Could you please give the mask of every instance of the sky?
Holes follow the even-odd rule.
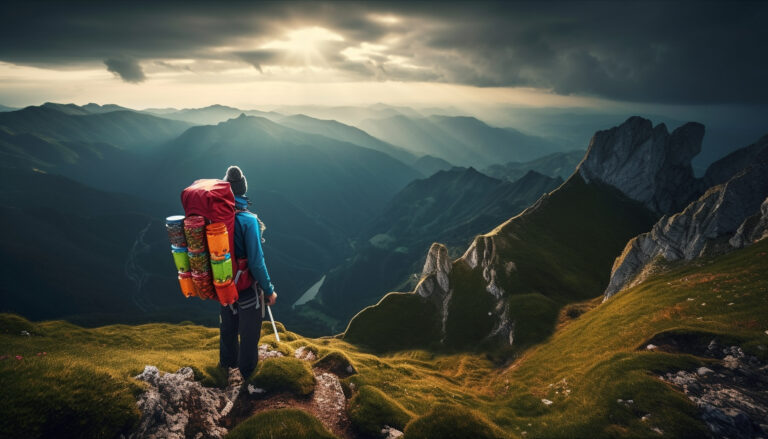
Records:
[[[595,106],[617,101],[669,105],[768,104],[768,90],[763,81],[768,61],[768,4],[764,2],[460,2],[185,2],[4,2],[0,8],[0,101],[7,105],[25,105],[49,100],[113,102],[136,106],[197,106],[214,103],[248,106],[271,104],[360,104],[381,102],[429,105],[471,101],[539,106]]]
[[[426,108],[456,108],[500,126],[510,126],[519,109],[550,109],[586,113],[595,111],[658,116],[675,121],[699,120],[738,146],[768,132],[768,87],[764,76],[768,68],[768,2],[645,1],[429,2],[262,2],[24,1],[5,0],[0,5],[0,105],[19,107],[47,102],[113,103],[134,108],[185,108],[221,104],[247,109],[270,109],[283,105],[368,105],[379,103]]]

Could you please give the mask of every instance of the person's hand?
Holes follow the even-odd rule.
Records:
[[[272,306],[275,304],[277,297],[277,293],[275,292],[274,291],[271,295],[266,298],[266,302],[268,306]]]

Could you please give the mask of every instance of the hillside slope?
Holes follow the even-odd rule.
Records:
[[[353,228],[378,211],[386,200],[419,175],[416,171],[383,153],[321,136],[306,133],[282,126],[267,119],[243,116],[212,126],[193,127],[165,147],[156,167],[158,178],[151,187],[160,187],[156,195],[177,197],[184,186],[199,178],[217,178],[231,164],[238,163],[254,188],[281,193],[290,201],[338,227]],[[170,167],[176,171],[168,176],[162,172]]]
[[[0,180],[0,223],[3,229],[13,234],[14,238],[0,240],[0,275],[5,280],[0,288],[0,311],[21,313],[33,319],[66,318],[81,322],[122,322],[147,321],[156,318],[179,321],[190,318],[212,321],[212,315],[200,301],[188,301],[179,293],[163,224],[151,213],[159,208],[153,204],[131,196],[100,191],[59,176],[19,169],[2,168]]]
[[[704,366],[727,377],[756,372],[768,362],[768,294],[768,239],[716,259],[703,259],[678,265],[664,275],[632,288],[606,304],[585,303],[563,311],[558,329],[550,339],[524,353],[511,365],[494,365],[482,354],[440,355],[425,351],[409,351],[376,356],[338,339],[307,339],[278,327],[284,342],[277,345],[266,324],[262,341],[287,356],[305,345],[321,360],[333,351],[346,357],[357,373],[340,378],[349,406],[352,428],[347,437],[363,437],[363,432],[383,428],[384,424],[404,426],[405,438],[438,437],[445,427],[461,437],[528,438],[556,438],[713,437],[696,407],[679,388],[661,381]],[[54,432],[59,437],[115,437],[135,430],[141,417],[134,400],[148,388],[133,379],[149,364],[168,372],[190,365],[196,379],[209,386],[225,386],[224,377],[216,370],[217,330],[189,325],[158,324],[84,329],[62,322],[31,323],[17,316],[0,315],[0,384],[5,392],[0,404],[0,437],[46,437]],[[301,438],[319,437],[317,431],[298,430],[279,412],[261,411],[260,423],[274,418],[284,422],[263,424],[264,431]],[[716,380],[704,377],[699,385],[706,390],[718,385],[727,392],[749,392],[734,379]],[[712,406],[711,413],[721,413],[725,426],[737,407]],[[244,399],[257,404],[280,396],[270,393]],[[751,382],[755,392],[767,391],[766,381]],[[753,417],[740,420],[760,435]],[[302,404],[300,399],[284,398],[289,408]],[[736,354],[725,361],[719,347]],[[354,417],[355,410],[368,410],[369,417]],[[270,437],[253,429],[250,438]],[[752,401],[765,410],[767,401]],[[263,365],[275,360],[263,358]]]
[[[384,153],[406,164],[411,164],[416,161],[416,156],[410,152],[400,147],[389,144],[370,135],[364,131],[352,126],[344,124],[334,120],[326,120],[314,118],[301,114],[296,115],[273,117],[272,119],[283,125],[297,130],[319,135],[368,148]]]
[[[487,167],[483,172],[492,177],[514,181],[518,179],[531,170],[553,177],[559,177],[566,179],[572,174],[581,160],[583,159],[585,152],[581,150],[573,150],[575,151],[553,153],[527,162],[509,162],[505,164],[498,164]]]
[[[35,107],[27,107],[21,110],[0,113],[0,126],[4,126],[16,133],[34,133],[61,140],[92,142],[101,142],[127,148],[138,148],[145,150],[174,138],[192,125],[187,123],[126,110],[91,113],[87,110],[73,105],[63,106],[58,104]]]
[[[387,142],[404,148],[419,156],[428,155],[441,158],[458,166],[474,166],[482,169],[493,164],[529,160],[554,152],[557,148],[542,138],[525,135],[515,130],[492,127],[473,117],[453,117],[445,116],[413,117],[400,114],[394,116],[378,119],[369,119],[358,124],[362,129],[374,136]]]

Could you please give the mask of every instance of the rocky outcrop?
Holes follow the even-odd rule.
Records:
[[[651,230],[632,239],[614,263],[609,284],[605,291],[606,299],[623,289],[637,284],[648,276],[661,258],[666,261],[689,260],[699,257],[708,252],[722,253],[752,242],[756,236],[764,236],[765,222],[751,217],[760,211],[762,205],[768,196],[768,162],[761,162],[750,166],[723,184],[711,188],[697,200],[688,205],[683,211],[674,215],[662,217]],[[732,238],[733,243],[729,244],[725,241]]]
[[[515,323],[509,319],[509,304],[505,298],[505,292],[498,284],[496,266],[499,261],[496,252],[495,235],[483,235],[476,238],[461,259],[466,264],[473,269],[480,268],[485,283],[485,291],[492,295],[496,300],[496,304],[493,310],[489,313],[496,323],[487,337],[499,337],[512,346],[514,339],[514,331]],[[503,268],[509,272],[516,269],[514,261],[507,261]]]
[[[485,291],[494,297],[496,305],[489,315],[496,323],[488,337],[501,337],[512,345],[514,329],[514,322],[509,321],[509,307],[507,302],[504,298],[505,292],[497,283],[497,274],[495,266],[496,259],[494,237],[489,235],[482,235],[477,237],[459,261],[464,263],[473,269],[480,267],[485,284]],[[453,266],[446,247],[439,243],[433,243],[429,251],[422,272],[422,278],[415,290],[418,295],[434,302],[440,313],[442,336],[441,342],[445,341],[446,328],[449,306],[453,291],[450,281],[450,276]],[[515,269],[514,262],[509,262],[504,266],[507,271]]]
[[[445,341],[446,328],[446,324],[448,317],[448,307],[450,303],[452,292],[449,275],[452,269],[452,263],[446,246],[440,243],[433,243],[428,252],[419,283],[416,286],[415,293],[424,298],[433,301],[440,313],[441,327],[441,343]]]
[[[761,162],[768,161],[768,134],[753,144],[735,151],[718,160],[710,165],[702,179],[704,188],[707,188],[724,183],[738,173],[752,164]]]
[[[194,371],[188,367],[182,368],[174,373],[162,373],[154,366],[147,365],[141,374],[134,378],[148,383],[148,390],[139,397],[138,406],[142,414],[139,426],[131,438],[183,439],[189,437],[202,438],[222,438],[228,433],[227,429],[220,426],[220,420],[230,412],[242,386],[243,381],[238,369],[230,369],[227,389],[222,389],[204,387],[200,382],[194,380]]]
[[[720,347],[712,340],[705,355],[721,359],[721,363],[695,369],[666,373],[659,378],[676,386],[699,408],[701,418],[716,437],[725,437],[737,439],[760,438],[768,434],[768,380],[765,375],[768,367],[753,356],[746,355],[739,346]]]
[[[630,198],[642,203],[651,210],[659,214],[666,214],[677,212],[700,193],[700,185],[694,176],[690,160],[700,152],[705,127],[698,123],[690,122],[676,129],[670,134],[663,123],[653,127],[651,121],[640,117],[631,117],[620,126],[597,132],[592,138],[586,155],[578,168],[579,174],[588,182],[596,180],[615,187]]]
[[[759,213],[748,218],[743,222],[734,235],[729,241],[730,245],[737,249],[763,239],[768,238],[768,197],[762,204]]]
[[[142,373],[134,378],[147,384],[147,389],[139,398],[137,404],[141,414],[139,425],[126,439],[179,439],[190,438],[203,439],[224,438],[228,432],[227,426],[231,428],[255,413],[267,409],[293,406],[305,409],[318,418],[325,427],[343,437],[347,437],[342,432],[349,430],[349,420],[346,413],[346,398],[338,375],[320,365],[313,368],[316,384],[310,398],[298,398],[284,392],[277,392],[273,394],[249,384],[244,388],[244,382],[238,368],[229,369],[228,383],[225,389],[204,386],[194,379],[194,370],[186,366],[173,373],[163,373],[154,366],[147,365]],[[307,346],[297,348],[293,356],[308,363],[317,360],[315,352]],[[259,360],[263,361],[284,355],[265,343],[259,346]]]
[[[424,297],[430,297],[434,292],[437,287],[446,294],[449,290],[449,277],[452,267],[452,263],[446,246],[440,243],[433,243],[429,249],[421,275],[424,280],[431,279],[431,282],[421,282],[417,288],[417,293]]]

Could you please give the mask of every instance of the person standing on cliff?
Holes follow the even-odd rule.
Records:
[[[262,236],[265,226],[257,216],[248,210],[249,201],[246,196],[247,188],[247,181],[241,169],[237,166],[229,166],[223,180],[230,183],[235,199],[235,216],[234,255],[236,259],[247,259],[248,266],[254,285],[239,292],[239,299],[234,304],[220,307],[220,357],[219,366],[229,368],[238,367],[244,379],[248,379],[258,364],[258,345],[260,336],[264,303],[260,303],[260,296],[257,292],[259,287],[264,293],[263,298],[267,305],[274,306],[277,296],[266,266],[262,245],[263,240]]]

